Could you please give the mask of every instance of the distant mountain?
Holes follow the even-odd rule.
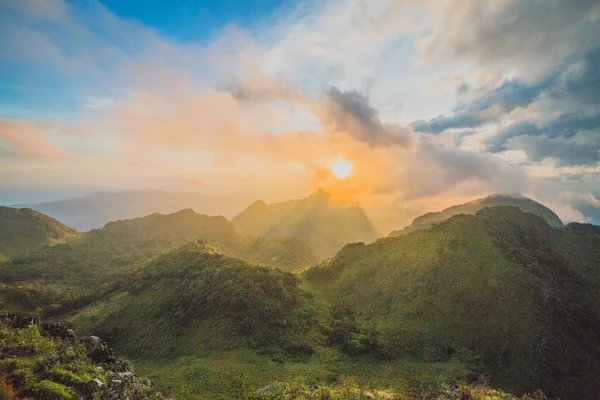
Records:
[[[308,243],[316,256],[321,259],[332,256],[347,243],[356,242],[370,242],[376,239],[379,235],[363,209],[357,206],[337,203],[333,201],[325,193],[318,193],[304,199],[294,200],[268,205],[261,201],[256,201],[245,210],[232,219],[232,223],[239,232],[249,235],[268,237],[298,237]]]
[[[410,225],[402,230],[392,232],[389,236],[395,236],[421,229],[426,229],[434,225],[444,221],[455,215],[464,214],[472,215],[485,207],[508,206],[512,206],[517,207],[523,211],[542,217],[550,226],[562,228],[563,224],[559,217],[550,209],[543,205],[533,200],[521,195],[506,195],[496,194],[460,205],[456,205],[448,208],[440,212],[431,212],[416,218]]]
[[[142,190],[140,191],[94,193],[82,198],[71,199],[28,205],[27,206],[55,218],[65,224],[81,231],[86,231],[103,227],[107,223],[115,220],[142,217],[154,213],[170,214],[182,209],[190,208],[207,215],[223,215],[227,217],[233,216],[247,205],[250,198],[242,196],[213,195],[193,193],[178,193],[155,190]]]
[[[0,262],[9,259],[37,250],[43,247],[65,242],[77,236],[78,232],[62,224],[56,220],[31,209],[24,208],[20,209],[5,207],[0,207]]]
[[[396,237],[383,238],[370,245],[349,244],[333,259],[306,271],[305,275],[314,291],[321,294],[332,307],[330,341],[353,354],[369,353],[391,358],[410,355],[438,362],[455,358],[479,373],[489,376],[493,385],[519,393],[541,389],[553,398],[595,400],[600,390],[600,268],[600,226],[571,224],[561,229],[553,228],[542,218],[514,207],[481,208],[475,215],[457,215],[426,230],[419,230]]]
[[[203,239],[217,245],[228,255],[289,270],[310,266],[317,261],[307,244],[296,238],[254,238],[239,235],[228,220],[221,216],[212,217],[198,214],[189,208],[169,215],[155,214],[140,218],[110,222],[103,228],[83,233],[76,240],[52,247],[44,248],[0,266],[0,288],[0,298],[15,303],[26,309],[42,306],[46,312],[54,312],[79,306],[98,297],[106,290],[111,290],[110,284],[124,279],[156,257],[194,240]],[[19,282],[28,282],[27,286],[19,286]]]

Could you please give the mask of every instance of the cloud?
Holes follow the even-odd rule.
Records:
[[[461,105],[454,110],[456,112],[451,116],[441,116],[428,121],[419,121],[413,124],[414,129],[419,132],[438,134],[448,129],[461,128],[474,128],[495,121],[519,107],[527,107],[536,99],[537,99],[547,85],[547,82],[541,82],[535,85],[527,85],[517,81],[505,81],[501,86],[472,101]]]
[[[563,138],[567,139],[572,137],[581,131],[589,131],[597,129],[600,125],[600,114],[584,115],[586,114],[566,114],[557,117],[540,126],[532,121],[520,121],[512,124],[498,131],[498,133],[487,140],[488,150],[492,152],[500,152],[508,149],[507,144],[509,139],[521,136],[545,136],[548,138]]]
[[[475,63],[480,67],[500,76],[503,72],[512,71],[527,78],[535,80],[548,74],[555,67],[556,62],[583,54],[597,43],[597,39],[600,35],[600,3],[595,0],[565,0],[543,1],[517,0],[495,2],[475,0],[450,0],[427,2],[433,17],[431,23],[433,31],[423,39],[420,45],[422,57],[432,62],[442,59],[457,59]],[[405,1],[401,0],[397,2],[402,5]]]
[[[525,192],[528,187],[528,179],[523,170],[508,164],[494,157],[484,154],[453,148],[445,148],[426,141],[420,141],[415,152],[407,161],[396,183],[398,188],[411,188],[400,197],[405,200],[410,200],[450,193],[459,189],[476,194],[500,192]]]
[[[51,159],[67,157],[67,153],[63,150],[45,138],[45,131],[48,127],[41,124],[36,124],[28,121],[9,119],[0,117],[0,158],[40,158]]]
[[[397,145],[408,148],[414,141],[412,129],[394,124],[381,123],[377,110],[370,106],[365,95],[357,91],[340,91],[337,87],[332,87],[325,93],[325,112],[321,116],[324,123],[334,131],[345,131],[357,140],[374,146]]]
[[[537,136],[520,136],[511,138],[507,142],[508,149],[517,149],[525,151],[530,161],[535,162],[539,162],[549,158],[555,160],[559,166],[590,165],[596,165],[600,160],[600,131],[595,131],[588,134],[580,133],[571,138],[558,137],[552,138],[545,135]]]

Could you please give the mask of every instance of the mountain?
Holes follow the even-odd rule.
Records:
[[[5,207],[0,207],[0,261],[7,260],[39,249],[43,247],[65,242],[76,237],[78,233],[74,230],[45,215],[31,209],[24,208],[20,209]]]
[[[426,230],[420,230],[400,236],[381,239],[370,245],[354,244],[345,246],[335,258],[304,272],[311,288],[333,307],[329,331],[330,341],[353,354],[373,354],[392,359],[403,355],[438,362],[456,357],[477,371],[490,377],[493,385],[521,393],[539,388],[552,396],[567,399],[595,399],[600,389],[600,297],[600,226],[570,224],[561,229],[553,228],[542,218],[531,213],[523,213],[519,208],[502,206],[482,209],[472,215],[457,215]]]
[[[241,259],[227,256],[216,247],[204,241],[194,241],[155,259],[148,266],[121,283],[118,289],[104,306],[79,315],[74,320],[79,327],[86,326],[86,330],[106,338],[119,349],[131,356],[166,355],[173,356],[240,346],[255,348],[278,348],[288,353],[295,354],[310,351],[308,345],[303,344],[303,336],[314,323],[311,296],[299,286],[301,282],[296,275],[271,268],[250,263]]]
[[[448,208],[440,212],[431,212],[416,218],[410,225],[402,230],[392,232],[389,236],[395,236],[421,229],[425,229],[446,220],[455,215],[464,214],[474,214],[485,207],[508,206],[512,206],[517,207],[524,212],[528,212],[539,216],[546,220],[549,225],[555,227],[562,227],[563,224],[559,217],[550,209],[539,203],[524,196],[516,195],[506,195],[496,194],[460,205],[456,205]]]
[[[114,283],[143,267],[151,260],[188,242],[199,239],[204,239],[219,245],[227,254],[247,259],[253,262],[267,264],[290,270],[310,266],[316,260],[307,245],[297,238],[253,238],[239,235],[228,220],[221,216],[213,217],[197,214],[191,208],[168,215],[154,214],[145,217],[108,223],[104,228],[83,233],[75,240],[55,246],[44,248],[0,266],[0,297],[27,309],[42,306],[47,313],[76,307],[98,298],[103,291],[110,291]]]
[[[225,217],[208,217],[187,209],[170,215],[157,214],[109,223],[104,228],[87,232],[66,243],[42,249],[0,265],[0,298],[8,309],[22,308],[67,320],[78,334],[97,335],[135,363],[136,371],[151,378],[167,396],[177,399],[245,398],[278,398],[281,391],[314,392],[348,393],[363,388],[382,387],[408,398],[478,398],[501,396],[474,383],[482,375],[500,389],[521,395],[542,388],[551,398],[593,400],[600,390],[600,333],[600,226],[573,223],[557,229],[538,216],[511,206],[486,207],[471,215],[456,215],[431,227],[373,242],[346,244],[335,256],[309,268],[315,258],[301,238],[270,237],[274,225],[287,227],[289,213],[320,228],[318,217],[339,206],[320,196],[273,206],[257,203],[250,208],[256,219],[244,219],[249,227],[281,212],[263,226],[265,238],[243,237]],[[281,382],[295,376],[305,377],[307,384]]]
[[[101,228],[107,223],[115,220],[141,217],[153,213],[170,214],[182,209],[191,208],[208,215],[223,215],[229,217],[234,215],[248,203],[249,198],[242,196],[212,195],[195,193],[179,193],[154,190],[139,190],[141,191],[93,193],[84,197],[29,205],[27,206],[55,218],[65,224],[81,231]]]
[[[325,194],[321,192],[303,199],[294,200],[268,205],[261,201],[257,201],[232,219],[233,226],[240,232],[248,235],[268,237],[298,237],[308,243],[316,256],[321,259],[333,256],[345,243],[358,242],[371,242],[378,237],[377,232],[362,208],[354,205],[347,205],[334,202]]]

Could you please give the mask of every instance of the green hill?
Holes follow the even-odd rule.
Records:
[[[249,263],[243,260],[226,256],[215,247],[203,241],[189,243],[157,259],[122,283],[110,301],[80,314],[73,320],[76,326],[85,327],[87,331],[106,338],[118,348],[130,356],[183,355],[211,350],[245,346],[253,348],[272,348],[292,354],[310,352],[310,346],[305,343],[304,335],[314,323],[312,302],[309,294],[300,288],[300,279],[295,275],[276,269]]]
[[[556,227],[562,227],[563,224],[559,217],[550,209],[539,203],[524,196],[518,195],[506,195],[496,194],[460,205],[456,205],[439,212],[428,213],[417,218],[407,227],[402,230],[392,232],[389,236],[396,236],[422,229],[426,229],[434,225],[444,221],[455,215],[465,214],[472,215],[482,209],[487,207],[508,206],[513,206],[518,208],[525,212],[540,216],[551,226]]]
[[[99,335],[132,361],[137,370],[155,380],[162,391],[176,399],[271,398],[295,393],[306,398],[322,398],[306,384],[319,386],[325,395],[365,395],[373,387],[382,387],[407,398],[431,398],[440,385],[465,385],[481,375],[489,376],[492,385],[520,395],[540,388],[555,398],[592,400],[600,390],[600,269],[600,227],[573,223],[559,229],[550,226],[543,218],[514,207],[483,208],[473,215],[457,215],[431,227],[396,237],[382,238],[371,244],[348,244],[333,258],[296,274],[269,265],[293,270],[311,264],[311,253],[300,239],[282,239],[276,236],[257,239],[238,235],[231,223],[222,217],[208,217],[186,210],[170,215],[155,214],[144,218],[114,222],[59,246],[48,247],[0,266],[0,294],[8,307],[41,308],[45,313],[67,319],[78,333]],[[323,207],[327,211],[329,200],[317,197],[290,207],[307,222]],[[474,388],[470,398],[513,398]],[[288,227],[286,215],[278,216],[276,225]],[[302,376],[307,384],[289,383],[290,378]],[[355,376],[357,385],[347,385],[344,376]],[[258,203],[254,208],[268,212],[270,206]],[[274,380],[269,390],[259,391]]]
[[[46,246],[50,246],[65,242],[76,237],[78,233],[74,230],[47,216],[36,211],[26,208],[19,209],[7,207],[0,207],[0,262],[20,256],[39,249]]]
[[[436,362],[456,356],[474,365],[479,372],[490,376],[494,385],[520,392],[541,388],[552,395],[567,399],[594,399],[600,389],[600,307],[598,227],[571,224],[564,229],[554,229],[541,218],[513,207],[484,208],[474,215],[458,215],[427,230],[421,230],[398,237],[381,239],[369,246],[358,244],[346,246],[334,259],[306,271],[306,276],[316,294],[325,297],[334,309],[328,330],[331,342],[354,354],[371,353],[392,358],[409,354]]]
[[[362,208],[352,205],[341,204],[334,202],[325,194],[320,192],[307,198],[268,205],[261,201],[256,202],[232,219],[232,223],[239,232],[249,235],[268,237],[298,237],[308,243],[314,253],[320,260],[332,256],[347,243],[358,242],[370,242],[376,239],[378,235],[373,225]]]
[[[228,254],[255,262],[273,265],[288,270],[305,267],[314,263],[315,259],[307,245],[297,238],[253,238],[240,236],[226,218],[201,215],[191,210],[184,210],[170,215],[153,214],[143,218],[110,222],[104,228],[80,234],[78,238],[67,243],[43,249],[0,266],[0,298],[29,310],[42,306],[46,312],[55,313],[82,305],[113,289],[114,284],[120,280],[128,278],[129,274],[143,267],[154,258],[193,240],[204,239],[216,244]]]

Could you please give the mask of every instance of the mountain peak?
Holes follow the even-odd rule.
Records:
[[[515,193],[510,194],[496,193],[463,204],[452,206],[438,212],[430,212],[415,218],[412,224],[402,230],[392,232],[389,236],[396,236],[417,230],[426,229],[432,226],[440,223],[455,215],[462,214],[468,214],[472,215],[484,208],[503,206],[510,206],[519,208],[523,212],[530,213],[538,216],[542,218],[552,227],[559,228],[564,226],[559,217],[550,209],[542,204],[531,199],[521,194]]]
[[[326,191],[318,190],[306,198],[267,205],[256,202],[232,219],[235,228],[240,232],[247,235],[273,237],[298,237],[307,243],[317,257],[322,259],[332,256],[347,243],[358,242],[370,242],[376,239],[378,235],[376,230],[364,211],[358,206],[350,207],[342,203],[334,202]]]
[[[8,259],[34,251],[46,246],[64,242],[69,240],[77,236],[78,232],[73,229],[62,224],[58,221],[50,217],[29,208],[22,208],[0,207],[0,261],[3,259]]]

